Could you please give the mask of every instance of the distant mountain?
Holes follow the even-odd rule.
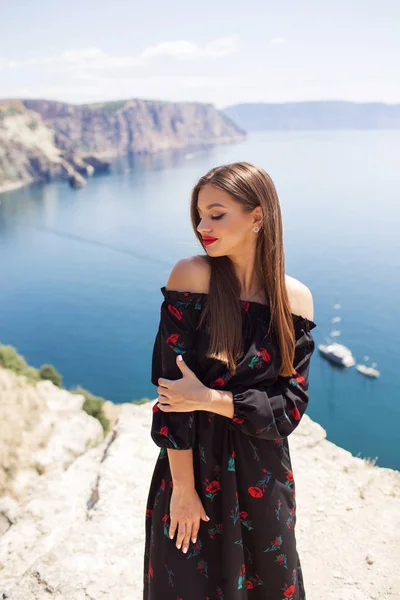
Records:
[[[25,107],[38,113],[46,124],[54,130],[56,145],[65,150],[74,149],[109,156],[131,152],[140,153],[153,153],[164,150],[229,142],[245,137],[245,132],[212,105],[192,102],[169,102],[133,99],[110,102],[76,105],[53,101],[39,100],[21,100]]]
[[[107,166],[101,159],[129,153],[154,153],[166,150],[201,147],[244,140],[246,133],[227,116],[212,105],[190,102],[182,103],[140,100],[129,100],[81,105],[74,105],[56,101],[19,99],[21,100],[0,100],[0,192],[33,181],[46,181],[67,177],[76,188],[85,184],[85,176],[100,170],[106,170]]]
[[[316,130],[339,129],[400,129],[400,104],[370,103],[361,103],[342,101],[315,101],[313,102],[274,103],[253,103],[237,104],[226,108],[221,111],[246,131],[275,130]]]

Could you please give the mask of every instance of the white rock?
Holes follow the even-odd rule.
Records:
[[[68,428],[62,424],[65,417],[75,414],[74,426],[81,428],[82,439],[93,433],[73,410],[75,398],[70,403],[71,412],[56,409],[58,419],[47,418],[63,441],[64,445],[45,440],[56,463],[64,466],[70,461],[66,469],[49,470],[36,478],[34,486],[18,506],[10,497],[0,499],[0,510],[12,517],[13,523],[0,538],[0,590],[11,600],[61,600],[141,600],[142,594],[145,509],[150,480],[159,450],[149,437],[153,403],[138,406],[123,404],[113,432],[97,446],[87,449],[81,439],[67,436]],[[327,440],[323,429],[304,415],[301,424],[303,431],[299,436],[295,430],[289,439],[296,490],[297,519],[296,536],[308,600],[365,600],[369,598],[399,598],[400,580],[398,575],[400,518],[399,511],[400,475],[398,471],[371,466]],[[47,384],[41,392],[20,388],[19,400],[34,417],[34,431],[40,421],[40,413],[48,411],[50,389]],[[9,378],[5,383],[0,370],[0,391],[15,389]],[[93,507],[88,509],[89,498],[95,498]],[[365,490],[364,499],[359,494],[360,486]],[[35,447],[35,457],[40,457],[39,448]]]

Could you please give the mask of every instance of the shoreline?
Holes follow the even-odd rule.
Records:
[[[22,180],[24,181],[15,181],[13,182],[11,181],[0,184],[0,195],[7,192],[13,191],[22,187],[29,184],[31,182],[27,180]]]

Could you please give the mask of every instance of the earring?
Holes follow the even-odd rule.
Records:
[[[261,229],[257,226],[253,227],[252,231],[256,233],[259,233],[257,232]]]

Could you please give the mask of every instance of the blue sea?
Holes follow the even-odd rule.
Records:
[[[154,157],[122,157],[114,160],[111,174],[93,177],[84,189],[72,190],[66,182],[33,185],[0,195],[0,258],[1,264],[0,343],[12,345],[35,368],[50,362],[62,373],[65,387],[81,385],[95,394],[120,403],[158,395],[150,380],[151,355],[159,318],[161,291],[176,260],[203,252],[192,231],[189,214],[190,191],[199,177],[214,166],[243,159],[261,165],[273,178],[280,200],[284,226],[286,273],[306,284],[313,293],[317,328],[312,331],[316,344],[325,343],[332,328],[331,317],[339,315],[340,342],[350,347],[358,363],[367,355],[382,373],[380,379],[370,380],[352,368],[341,370],[330,365],[315,349],[310,372],[310,399],[307,414],[326,429],[328,439],[358,456],[376,459],[376,465],[400,469],[400,383],[399,370],[400,318],[400,204],[398,197],[400,186],[400,131],[315,131],[311,132],[266,132],[250,134],[245,142],[198,151],[171,152]]]

